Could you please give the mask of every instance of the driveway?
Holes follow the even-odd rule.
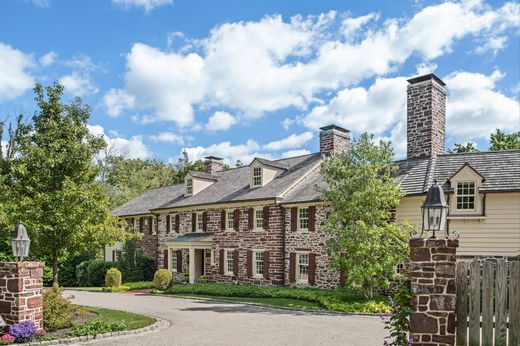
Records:
[[[138,346],[157,345],[231,345],[235,346],[250,345],[343,345],[355,346],[382,345],[386,332],[379,317],[344,315],[292,311],[241,304],[217,302],[202,300],[164,297],[141,294],[111,294],[91,292],[66,292],[75,296],[74,303],[84,305],[122,310],[154,316],[171,321],[171,327],[151,333],[121,337],[116,339],[100,340],[88,345],[134,345]]]

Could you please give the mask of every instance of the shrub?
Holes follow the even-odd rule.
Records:
[[[100,334],[104,333],[121,331],[127,329],[126,323],[122,321],[117,321],[111,322],[100,320],[93,320],[81,325],[76,326],[67,334],[70,336],[75,337],[92,335],[94,337]]]
[[[116,268],[111,268],[106,272],[105,277],[105,287],[112,287],[116,288],[120,286],[121,286],[122,278],[121,272]]]
[[[153,280],[155,288],[160,289],[158,290],[163,290],[167,289],[170,284],[172,280],[172,273],[167,269],[161,269],[157,271],[156,271],[154,275],[154,279]]]
[[[139,255],[136,259],[136,277],[135,281],[153,281],[156,266],[155,262],[152,257],[144,255]]]
[[[94,258],[94,254],[87,252],[80,255],[71,257],[66,260],[60,264],[59,273],[59,282],[61,287],[74,287],[78,286],[78,281],[76,271],[78,265],[83,262]]]
[[[79,264],[76,268],[76,275],[79,287],[100,287],[104,285],[105,275],[106,271],[111,268],[117,267],[117,263],[113,262],[104,262],[103,260],[95,259],[96,260],[85,261]]]
[[[5,334],[0,337],[0,345],[8,345],[14,343],[15,339],[15,337],[9,334]]]
[[[88,287],[88,274],[87,269],[90,261],[85,261],[80,263],[80,264],[76,266],[76,275],[77,285],[80,287]]]
[[[9,334],[13,336],[18,343],[23,343],[31,340],[31,339],[35,334],[37,330],[36,325],[31,320],[26,320],[21,322],[11,325],[9,329]]]
[[[50,289],[45,291],[43,295],[43,311],[44,325],[47,330],[53,330],[67,328],[73,325],[74,312],[74,308],[71,302],[71,297],[63,297],[63,289],[56,285],[55,285]]]
[[[111,293],[117,292],[126,291],[130,290],[130,287],[123,285],[121,285],[117,287],[103,287],[102,290],[104,292],[113,292]]]
[[[410,305],[412,296],[411,291],[411,278],[408,276],[404,276],[399,280],[399,284],[393,298],[390,298],[390,302],[392,307],[390,317],[382,319],[386,325],[385,328],[390,331],[389,336],[385,337],[384,346],[407,346],[409,343],[408,337],[409,327],[409,317],[411,313],[411,305]]]

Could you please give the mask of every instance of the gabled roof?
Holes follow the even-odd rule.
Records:
[[[280,169],[287,170],[288,168],[287,164],[283,163],[285,162],[279,162],[282,160],[275,160],[277,161],[271,160],[269,160],[257,157],[257,158],[254,159],[249,166],[250,166],[256,161],[260,162],[263,165],[272,167]]]
[[[208,173],[195,171],[189,171],[188,173],[193,177],[202,179],[218,181],[220,177],[216,175]]]
[[[449,183],[453,178],[454,177],[465,168],[467,167],[473,171],[475,173],[484,181],[486,180],[485,177],[484,177],[475,169],[467,162],[465,162],[463,166],[452,175],[447,181]]]
[[[134,215],[149,214],[153,208],[154,209],[160,206],[170,200],[170,196],[181,194],[185,192],[184,184],[179,184],[177,185],[160,187],[147,190],[142,194],[117,208],[112,213],[116,216],[130,216]]]

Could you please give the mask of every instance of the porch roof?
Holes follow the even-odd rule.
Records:
[[[167,245],[174,247],[184,247],[207,246],[211,246],[212,240],[212,233],[207,233],[196,232],[194,233],[189,233],[179,236],[175,238],[170,238],[166,239]]]

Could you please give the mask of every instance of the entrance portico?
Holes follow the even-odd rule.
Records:
[[[170,254],[172,250],[187,249],[189,250],[188,262],[189,264],[189,283],[195,283],[200,276],[205,274],[205,254],[206,250],[211,250],[212,239],[212,235],[208,233],[196,232],[198,233],[188,233],[173,239],[166,242]],[[168,267],[172,270],[170,263]]]

